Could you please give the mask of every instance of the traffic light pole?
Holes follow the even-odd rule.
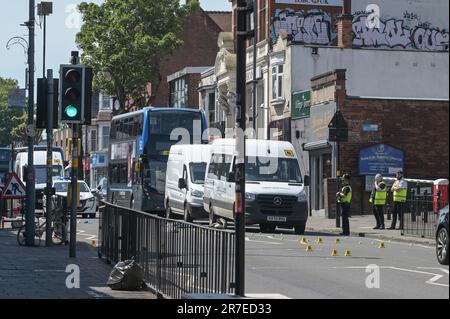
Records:
[[[53,70],[47,70],[47,93],[48,91],[47,100],[47,126],[46,130],[47,140],[47,183],[45,191],[46,197],[46,246],[52,246],[52,198],[53,194],[52,190],[53,164],[53,116],[54,104],[53,106],[55,90],[54,92]]]
[[[237,0],[237,35],[236,50],[237,58],[236,91],[236,148],[237,152],[235,177],[236,181],[235,216],[235,235],[236,245],[235,268],[235,295],[245,297],[245,144],[246,110],[246,42],[248,35],[246,22],[247,20],[247,4],[245,0]]]
[[[26,213],[25,220],[26,246],[34,246],[35,228],[35,180],[34,157],[34,135],[28,132],[27,140],[28,148],[28,167],[26,173]],[[34,59],[35,41],[35,0],[29,0],[29,20],[26,24],[29,31],[28,64],[28,114],[27,125],[29,130],[32,130],[34,123],[34,75],[35,63]]]
[[[76,223],[77,197],[78,171],[78,124],[73,124],[72,127],[73,136],[72,141],[72,154],[71,177],[71,186],[70,219],[70,235],[69,258],[76,258]]]

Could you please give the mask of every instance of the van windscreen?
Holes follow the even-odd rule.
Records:
[[[247,157],[246,170],[246,180],[259,182],[263,181],[270,182],[302,183],[301,173],[297,159],[291,158],[262,157],[261,157]]]
[[[191,182],[195,184],[204,184],[206,169],[207,163],[191,163],[189,164],[190,170]]]

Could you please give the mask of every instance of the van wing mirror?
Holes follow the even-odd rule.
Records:
[[[229,172],[227,175],[227,182],[232,183],[236,183],[235,172]]]
[[[179,189],[183,189],[187,188],[186,181],[185,182],[184,178],[180,178],[178,181],[178,187]]]
[[[304,178],[304,186],[310,186],[310,179],[309,175],[305,175]]]

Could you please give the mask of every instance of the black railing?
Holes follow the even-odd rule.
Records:
[[[168,219],[103,202],[100,207],[99,238],[99,257],[104,257],[108,262],[115,263],[129,259],[135,259],[144,270],[146,282],[160,297],[180,299],[186,293],[234,294],[234,277],[235,235],[234,231],[210,228],[181,221]]]
[[[408,198],[403,208],[403,224],[402,235],[407,235],[425,238],[435,238],[436,228],[439,217],[439,210],[449,204],[442,204],[440,198],[436,200],[437,204],[435,202],[434,194],[429,194],[427,191],[423,192],[417,191],[417,189],[410,189]],[[387,203],[388,209],[388,217],[393,210],[394,204],[392,201],[392,196],[390,196]]]

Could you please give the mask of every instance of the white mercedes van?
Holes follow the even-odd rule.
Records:
[[[245,199],[246,203],[245,212],[246,224],[259,224],[261,232],[273,232],[277,226],[283,228],[294,228],[297,234],[304,234],[308,215],[307,197],[296,152],[292,144],[287,142],[248,139],[246,143],[246,188]],[[214,141],[211,147],[211,158],[208,165],[204,189],[204,208],[208,213],[211,226],[215,224],[219,218],[234,221],[235,189],[235,183],[228,177],[233,175],[234,170],[236,139],[220,139]]]
[[[185,221],[191,222],[195,219],[202,218],[207,218],[208,215],[203,208],[204,180],[207,166],[210,156],[210,145],[202,144],[198,145],[175,145],[171,147],[168,161],[166,177],[165,196],[165,201],[166,217],[173,218],[177,215],[182,215]]]

